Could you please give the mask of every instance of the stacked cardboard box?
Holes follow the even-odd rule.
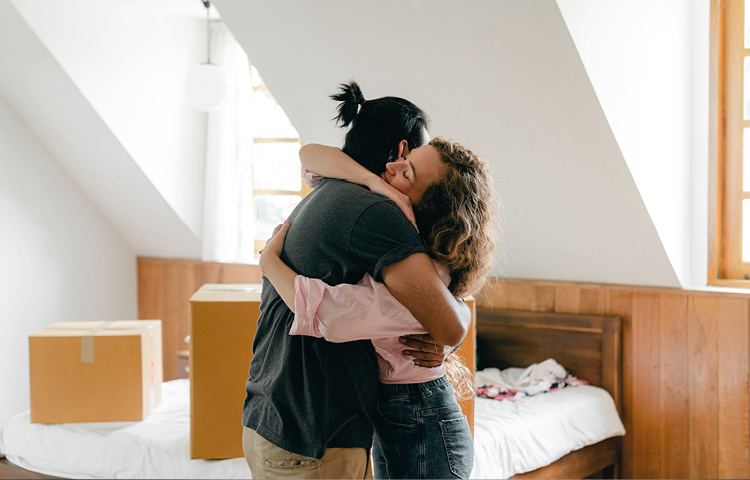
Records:
[[[36,423],[102,422],[115,421],[142,421],[160,401],[160,388],[162,380],[162,353],[161,320],[135,320],[133,321],[57,322],[29,337],[31,422]]]
[[[242,411],[245,395],[245,385],[252,356],[252,344],[255,334],[259,315],[261,284],[206,284],[195,293],[191,299],[189,373],[191,394],[191,458],[216,459],[242,457]]]

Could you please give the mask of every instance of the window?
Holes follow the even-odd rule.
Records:
[[[252,163],[252,183],[255,253],[256,258],[277,224],[283,222],[289,215],[309,189],[302,179],[298,152],[301,147],[299,135],[264,83],[256,68],[250,63],[252,88],[252,94],[250,102],[250,129],[253,133],[252,152],[250,156]]]
[[[750,0],[711,0],[711,101],[710,184],[715,187],[710,199],[713,204],[709,211],[711,218],[709,233],[709,284],[750,287]]]

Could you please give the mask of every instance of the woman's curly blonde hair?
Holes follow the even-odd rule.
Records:
[[[416,220],[422,237],[435,259],[447,266],[452,278],[449,289],[453,295],[461,297],[477,293],[486,283],[499,235],[497,214],[499,207],[494,191],[494,183],[487,163],[470,150],[457,143],[440,138],[435,138],[428,143],[437,150],[446,168],[440,180],[429,186],[414,209]],[[473,372],[468,369],[462,359],[454,352],[445,359],[446,374],[454,389],[455,398],[460,402],[472,398],[474,394]]]
[[[428,187],[414,210],[417,223],[423,239],[436,260],[446,265],[452,277],[449,289],[453,295],[461,297],[477,293],[486,283],[488,273],[492,265],[493,255],[498,237],[495,215],[498,209],[493,180],[487,163],[470,150],[457,143],[440,138],[434,138],[428,143],[439,152],[446,169],[441,179]]]

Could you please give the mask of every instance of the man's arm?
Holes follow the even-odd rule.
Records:
[[[443,345],[456,346],[461,342],[469,330],[471,322],[471,311],[465,303],[455,299],[443,283],[428,255],[423,253],[416,253],[398,262],[383,268],[381,272],[382,279],[392,295],[404,305],[435,340]]]

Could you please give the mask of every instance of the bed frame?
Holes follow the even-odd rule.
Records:
[[[26,470],[11,463],[3,457],[0,460],[0,479],[34,479],[38,480],[43,479],[56,479],[60,477],[49,476]]]
[[[483,308],[477,309],[477,368],[497,367],[501,369],[511,367],[523,367],[553,358],[577,376],[588,381],[592,385],[602,387],[611,394],[621,415],[622,366],[621,357],[621,318],[613,316],[600,316]],[[545,479],[618,478],[621,452],[620,437],[615,437],[570,453],[548,466],[512,477]]]

